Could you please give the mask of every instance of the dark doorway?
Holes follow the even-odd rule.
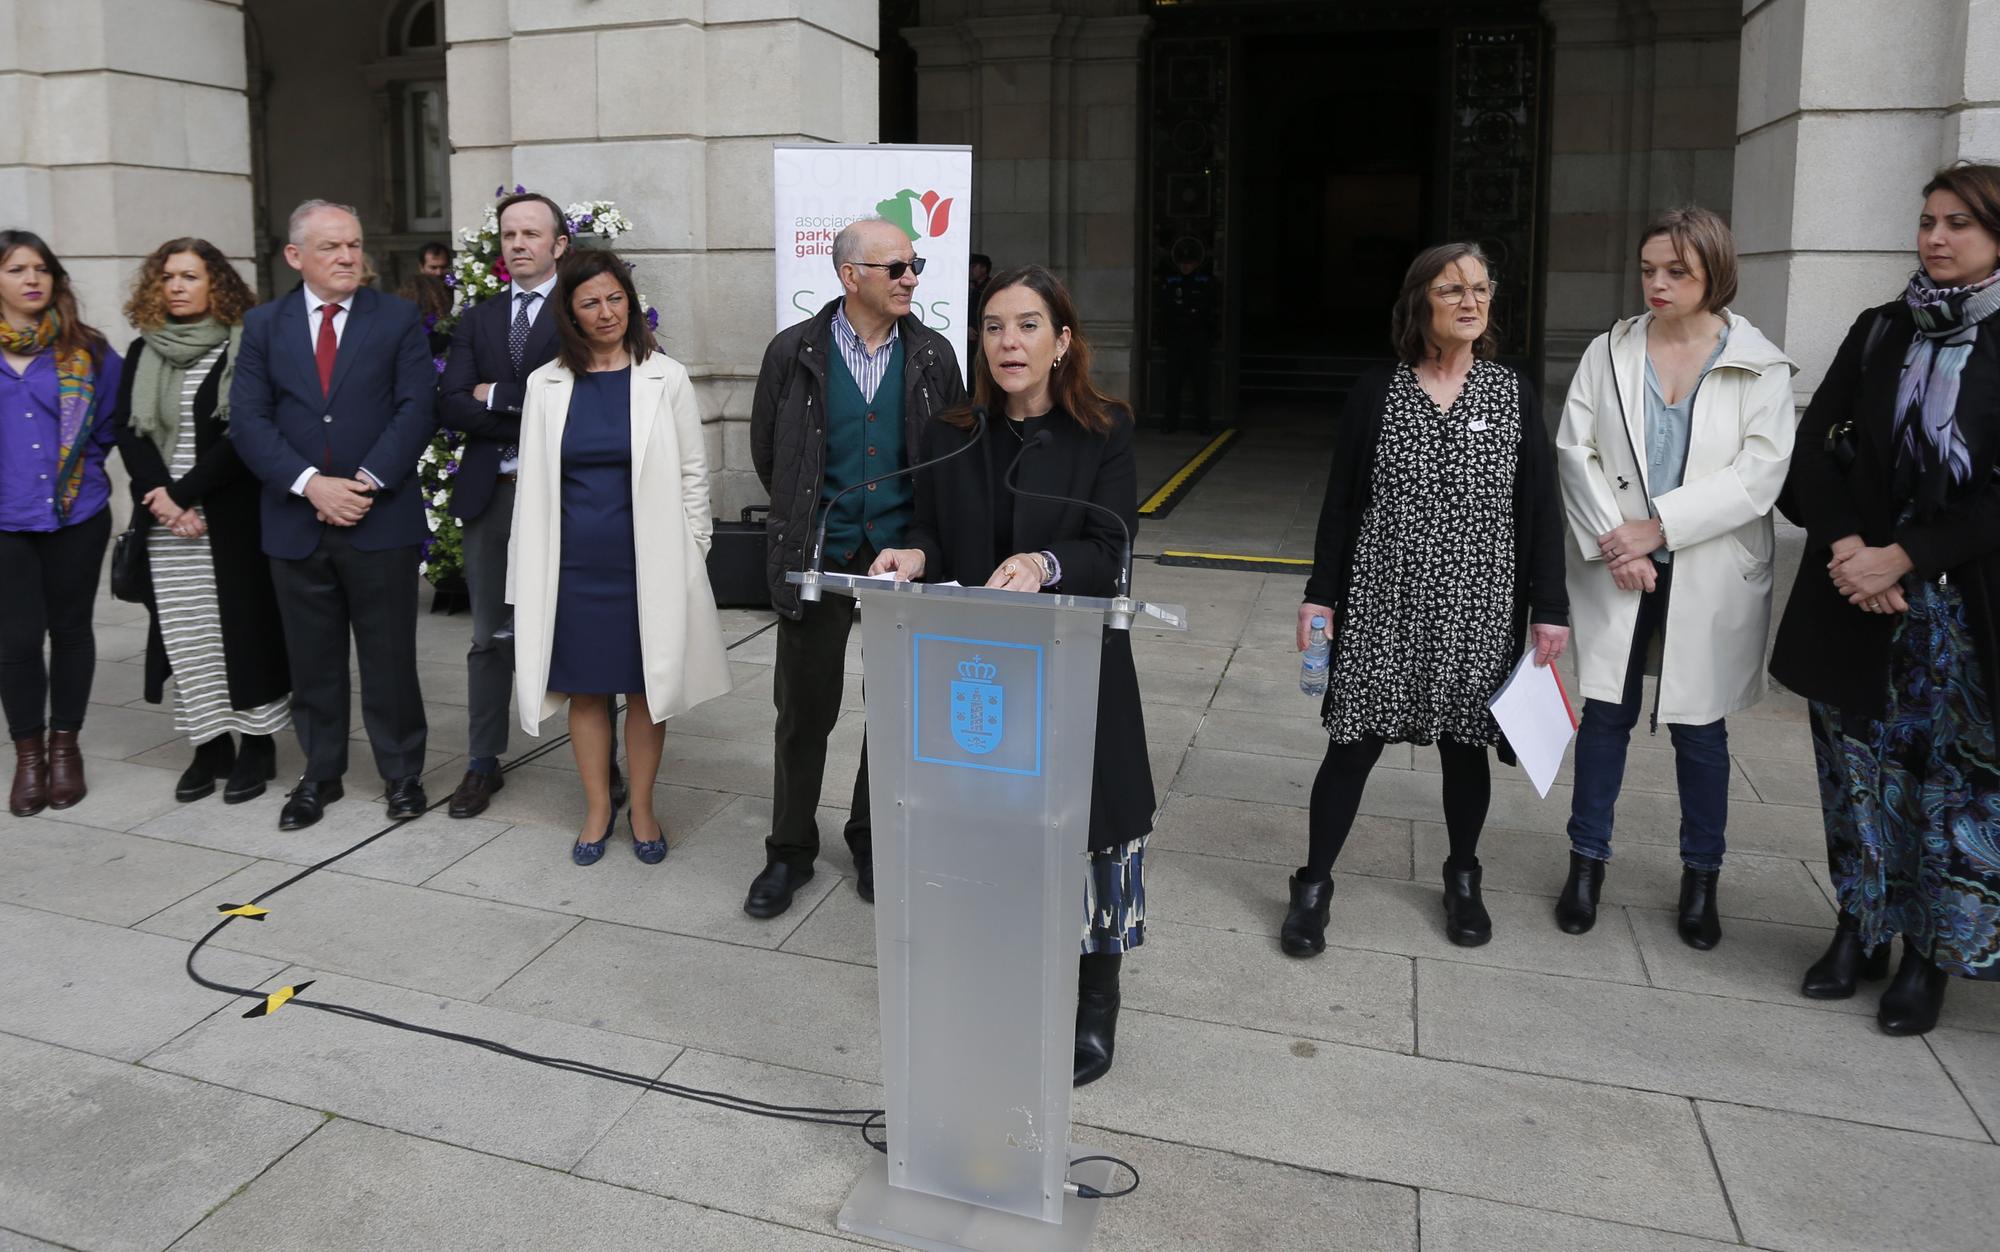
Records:
[[[1387,351],[1387,313],[1408,262],[1437,232],[1440,214],[1442,31],[1418,30],[1251,36],[1242,41],[1239,107],[1241,120],[1234,242],[1242,290],[1240,339],[1243,355],[1379,356]]]

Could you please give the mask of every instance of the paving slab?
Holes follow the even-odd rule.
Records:
[[[7,1230],[0,1228],[0,1252],[63,1252],[58,1245],[49,1243]]]
[[[723,1213],[349,1121],[335,1121],[176,1243],[173,1252],[239,1252],[247,1248],[282,1248],[289,1252],[405,1252],[420,1248],[476,1248],[486,1252],[541,1252],[562,1247],[606,1252],[852,1252],[854,1243]]]
[[[1621,784],[1620,795],[1639,792],[1656,793],[1677,797],[1679,792],[1675,751],[1668,745],[1666,732],[1662,731],[1655,747],[1650,737],[1635,731],[1628,749],[1625,772]],[[1727,797],[1734,803],[1757,803],[1761,797],[1737,763],[1732,762],[1728,783]],[[1434,746],[1423,746],[1416,749],[1412,768],[1431,774],[1441,774],[1441,761]],[[1574,785],[1575,755],[1573,748],[1564,757],[1555,776],[1555,782]],[[1519,767],[1505,764],[1494,757],[1490,765],[1494,778],[1525,779]],[[1788,764],[1787,768],[1812,776],[1811,765]]]
[[[233,1013],[220,1014],[147,1058],[146,1066],[557,1170],[570,1168],[637,1101],[643,1089],[501,1055],[466,1044],[305,1008],[248,1021]],[[296,967],[285,974],[289,983],[312,979],[309,997],[390,1016],[428,1028],[484,1038],[527,1052],[593,1063],[652,1080],[679,1054],[672,1045]]]
[[[1981,1120],[1988,1139],[2000,1139],[2000,1034],[1940,1026],[1927,1037],[1930,1046]]]
[[[1144,703],[1142,711],[1146,737],[1149,743],[1170,744],[1179,747],[1186,747],[1194,740],[1208,715],[1203,709],[1181,705],[1157,703]]]
[[[732,694],[711,700],[665,723],[666,732],[671,735],[686,734],[768,744],[774,733],[775,712],[769,699],[755,696],[744,698]]]
[[[1308,807],[1312,785],[1318,769],[1318,760],[1301,757],[1282,757],[1198,747],[1190,750],[1175,788],[1181,792],[1301,808]],[[1435,818],[1436,809],[1418,815]],[[1407,818],[1410,813],[1388,814]]]
[[[1318,763],[1325,755],[1328,739],[1318,717],[1317,706],[1308,702],[1293,715],[1283,716],[1267,712],[1246,712],[1216,707],[1204,719],[1195,745],[1201,748],[1298,758]],[[1383,765],[1390,767],[1408,765],[1408,745],[1390,745],[1385,749]]]
[[[136,704],[144,706],[145,668],[143,663],[105,660],[101,655],[95,665],[89,696],[91,704],[122,705]],[[171,704],[163,703],[155,707],[165,710],[171,710]]]
[[[320,822],[302,831],[286,832],[277,828],[286,795],[275,786],[256,799],[235,805],[224,805],[218,795],[178,807],[140,825],[134,833],[173,844],[210,848],[265,860],[297,865],[314,864],[380,832],[388,823],[385,804],[364,785],[348,786],[343,799],[327,807]],[[342,874],[407,884],[418,884],[504,832],[507,823],[483,818],[452,820],[440,808],[407,823],[337,863]],[[444,798],[432,792],[432,801]]]
[[[148,629],[145,617],[136,618],[126,617],[115,622],[93,623],[93,634],[97,658],[101,662],[118,662],[143,661],[147,645]],[[106,591],[100,591],[99,605],[120,603],[111,598]],[[140,609],[143,616],[143,606],[131,606]]]
[[[1803,762],[1794,759],[1752,755],[1736,756],[1736,764],[1743,771],[1761,801],[1816,808],[1821,802],[1816,770],[1810,759]]]
[[[682,813],[658,807],[672,849],[666,861],[651,867],[635,859],[627,826],[622,821],[603,860],[594,866],[578,868],[568,858],[574,829],[519,825],[426,883],[432,889],[637,926],[768,948],[780,946],[823,896],[836,890],[844,878],[829,868],[802,887],[790,912],[778,919],[760,920],[746,916],[741,905],[751,879],[767,864],[762,838],[770,829],[770,804],[763,799],[708,792],[683,793],[703,800]],[[684,819],[714,813],[710,799],[727,807],[694,830]]]
[[[577,923],[574,917],[358,877],[326,869],[264,902],[271,914],[257,922],[235,921],[218,934],[209,947],[255,953],[310,967],[464,999],[483,998]],[[260,861],[205,892],[202,898],[178,904],[142,924],[145,930],[192,940],[214,925],[216,901],[246,901],[298,872],[293,866]]]
[[[1808,925],[1823,924],[1829,916],[1824,897],[1804,863],[1796,859],[1734,852],[1727,857],[1716,895],[1720,916]],[[1570,844],[1567,836],[1489,829],[1482,833],[1480,847],[1484,890],[1517,892],[1556,899],[1569,869]],[[1614,841],[1612,861],[1607,865],[1601,898],[1605,904],[1677,909],[1683,866],[1676,845]],[[1420,881],[1442,884],[1442,865],[1450,847],[1445,828],[1437,822],[1414,823],[1416,877]]]
[[[1617,1086],[1808,1113],[1985,1141],[1985,1131],[1922,1040],[1891,1038],[1852,1017],[1804,1008],[1613,985],[1584,979],[1420,961],[1417,970],[1419,1036],[1425,1056]]]
[[[1423,1252],[1720,1252],[1742,1246],[1735,1241],[1723,1242],[1474,1198],[1440,1191],[1425,1190],[1420,1201]]]
[[[881,1065],[874,971],[858,966],[588,920],[485,1000],[489,1004],[741,1057],[867,1081],[879,1081]],[[619,987],[619,995],[606,995],[606,986]]]
[[[189,979],[184,966],[191,944],[120,927],[0,904],[0,967],[0,1030],[124,1061],[136,1061],[210,1015],[239,1004],[231,997],[202,988]],[[281,961],[209,949],[198,961],[204,976],[229,985],[257,988],[285,968]]]
[[[876,962],[874,905],[861,899],[850,884],[843,882],[838,888],[823,893],[816,904],[779,946],[781,951],[873,968]]]
[[[1781,1112],[1705,1102],[1698,1109],[1746,1242],[1785,1252],[1881,1252],[1885,1249],[1923,1249],[1927,1252],[1990,1252],[1993,1246],[1994,1196],[2000,1194],[2000,1147]]]
[[[141,837],[35,818],[10,819],[5,840],[0,838],[0,900],[117,925],[131,925],[249,864],[249,858],[159,842]]]
[[[135,707],[94,704],[89,710],[85,723],[78,735],[78,747],[85,760],[87,778],[95,762],[119,760],[134,756],[164,744],[177,743],[184,751],[181,768],[192,758],[192,750],[175,729],[171,713],[164,710],[165,706],[142,705]]]
[[[1206,1023],[1136,1014],[1121,1024],[1118,1063],[1107,1077],[1077,1093],[1076,1120],[1113,1130],[1385,1182],[1432,1187],[1715,1238],[1733,1238],[1732,1225],[1689,1102],[1681,1099],[1471,1067],[1341,1044],[1319,1043]]]
[[[35,1041],[0,1034],[0,1121],[9,1129],[0,1138],[0,1210],[9,1226],[27,1235],[96,1252],[157,1252],[323,1124],[318,1113]]]
[[[1232,646],[1201,643],[1173,642],[1171,635],[1156,635],[1141,637],[1136,633],[1132,644],[1136,668],[1144,680],[1161,673],[1205,674],[1212,680],[1218,680],[1236,651]]]
[[[1287,876],[1298,868],[1308,852],[1307,813],[1297,808],[1174,791],[1165,797],[1149,847],[1164,851],[1233,858],[1283,867]],[[1358,816],[1339,860],[1342,873],[1405,879],[1411,878],[1411,824],[1408,820]]]
[[[51,821],[128,832],[160,814],[182,807],[172,794],[184,761],[170,769],[117,760],[91,759],[86,761],[87,796],[75,806],[62,810],[47,809],[39,816]]]

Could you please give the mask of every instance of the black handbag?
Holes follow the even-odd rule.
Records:
[[[769,512],[769,505],[754,505],[743,508],[740,522],[716,520],[706,564],[714,599],[719,608],[770,608],[770,595],[766,572],[766,523],[758,517]]]
[[[115,538],[110,567],[111,591],[115,599],[136,604],[151,604],[153,592],[147,544],[147,535],[140,518],[135,517],[134,521]]]

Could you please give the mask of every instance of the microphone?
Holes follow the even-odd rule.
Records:
[[[853,484],[837,493],[822,510],[814,541],[809,568],[813,576],[823,572],[823,546],[832,511],[846,495],[885,481],[917,472],[940,464],[961,454],[977,444],[984,434],[987,422],[987,410],[980,405],[970,409],[974,422],[971,436],[965,444],[943,455]],[[813,594],[802,598],[817,600],[817,586],[809,588]]]
[[[1030,449],[1043,447],[1053,442],[1053,433],[1044,428],[1023,443],[1003,477],[1003,483],[1009,491],[1019,496],[1077,505],[1108,516],[1116,523],[1123,537],[1116,598],[1129,599],[1133,558],[1133,544],[1129,525],[1115,510],[1086,499],[1028,491],[1015,485],[1014,478],[1022,460]]]

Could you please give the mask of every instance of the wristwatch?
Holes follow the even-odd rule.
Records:
[[[1061,569],[1053,554],[1046,549],[1035,554],[1040,568],[1040,582],[1045,586],[1052,586],[1060,580]]]

